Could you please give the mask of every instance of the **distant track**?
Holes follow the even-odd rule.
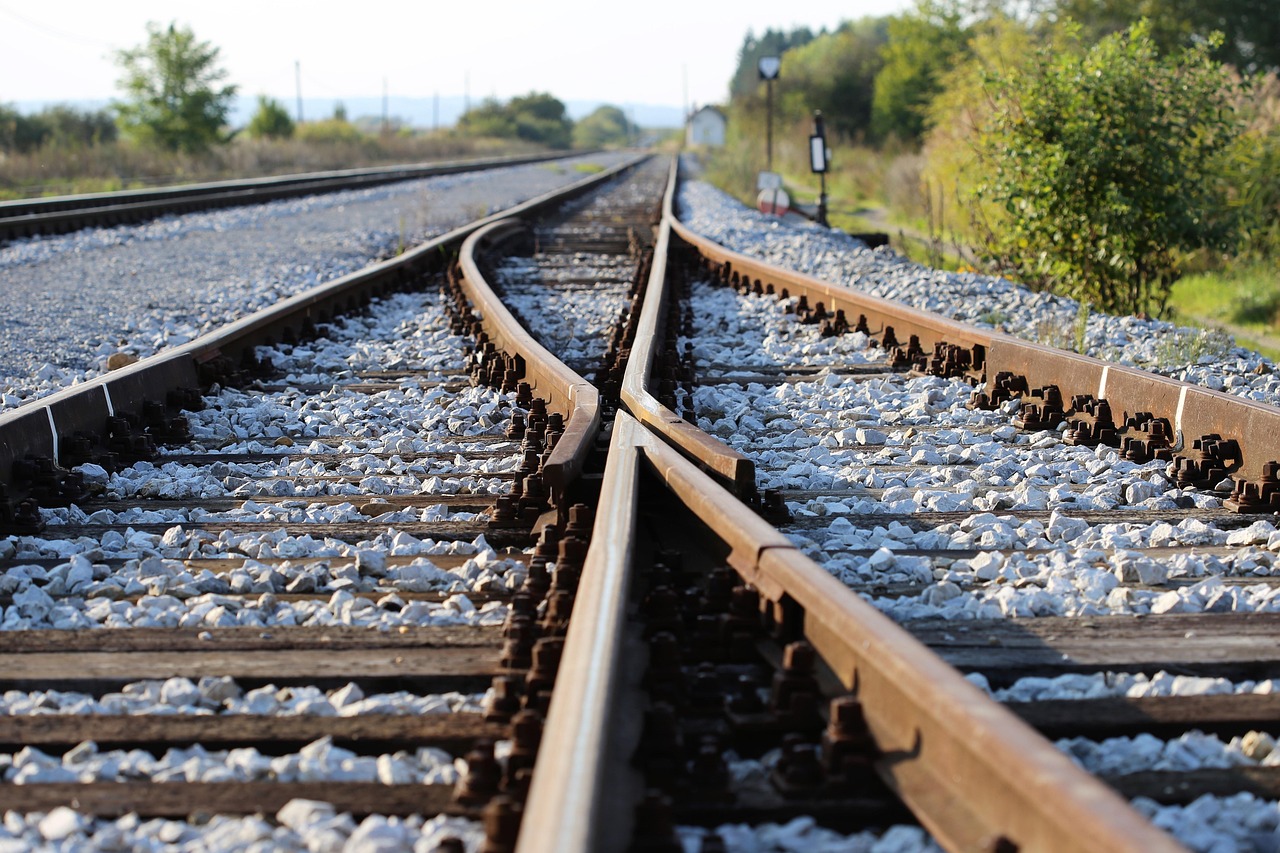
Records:
[[[336,191],[357,189],[434,176],[491,169],[562,158],[569,155],[557,153],[323,172],[177,186],[173,187],[7,201],[0,202],[0,244],[18,238],[69,232],[92,226],[108,226],[142,222],[164,215],[243,205]]]

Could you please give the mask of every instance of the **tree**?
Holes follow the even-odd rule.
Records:
[[[251,138],[286,139],[294,136],[295,125],[284,106],[278,101],[263,95],[258,95],[258,107],[245,130]]]
[[[200,151],[224,140],[220,130],[226,122],[237,87],[233,85],[219,85],[229,74],[218,65],[219,49],[206,42],[198,41],[190,28],[178,28],[173,22],[166,29],[150,22],[146,44],[117,52],[116,60],[125,73],[117,84],[127,99],[113,104],[123,130],[138,140],[172,150]]]
[[[572,138],[573,123],[568,117],[563,103],[547,93],[531,92],[527,95],[515,97],[505,105],[494,99],[486,99],[480,106],[463,113],[458,122],[458,130],[466,135],[502,138],[516,138],[557,148],[569,148]]]
[[[1000,265],[1032,284],[1048,287],[1114,312],[1163,311],[1171,285],[1181,274],[1182,254],[1201,247],[1230,248],[1236,231],[1226,203],[1223,157],[1244,128],[1235,106],[1242,102],[1236,76],[1209,57],[1209,43],[1161,56],[1144,22],[1107,38],[1086,52],[1053,52],[1043,47],[1029,65],[1015,74],[994,74],[990,79],[991,123],[979,139],[982,174],[991,176],[980,188],[980,196],[1002,208],[1006,218],[989,246]]]
[[[116,125],[107,111],[80,111],[65,105],[53,105],[33,115],[26,115],[0,104],[0,150],[27,152],[49,145],[65,148],[85,147],[114,141],[116,137]]]
[[[881,50],[887,39],[888,18],[865,18],[855,22],[845,22],[833,33],[822,35],[786,53],[783,73],[777,83],[783,104],[782,115],[792,121],[807,122],[814,110],[821,110],[831,131],[848,139],[867,135],[871,119],[872,95],[875,79],[883,65]]]
[[[1123,30],[1144,18],[1149,21],[1150,37],[1162,51],[1168,51],[1207,41],[1213,32],[1221,32],[1225,38],[1213,50],[1214,59],[1232,64],[1245,73],[1280,69],[1280,13],[1274,0],[1057,0],[1055,14],[1061,19],[1069,18],[1080,24],[1085,38],[1090,42]]]
[[[611,145],[626,145],[630,136],[630,125],[624,112],[616,106],[603,105],[573,125],[573,145],[578,148],[596,149]]]
[[[888,25],[888,38],[882,52],[883,66],[875,78],[871,113],[872,129],[881,140],[890,137],[914,141],[920,139],[926,127],[925,118],[930,102],[942,89],[941,77],[965,54],[970,31],[965,24],[964,10],[956,0],[920,0],[916,9],[891,19]]]

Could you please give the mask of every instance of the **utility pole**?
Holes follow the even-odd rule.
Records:
[[[469,100],[469,72],[465,72],[464,77],[464,114],[470,111]]]
[[[300,61],[295,60],[295,70],[297,117],[297,123],[301,124],[303,121],[302,92],[301,87]]]
[[[386,134],[389,129],[388,98],[388,88],[387,79],[384,75],[383,81],[382,102],[382,133]]]
[[[433,99],[433,131],[439,132],[439,95],[438,90],[434,92]]]

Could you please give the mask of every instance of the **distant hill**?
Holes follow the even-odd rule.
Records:
[[[432,129],[437,121],[440,127],[451,127],[463,112],[465,104],[463,96],[441,96],[437,107],[432,97],[415,98],[390,96],[388,100],[388,112],[391,117],[418,128]],[[674,128],[683,125],[681,108],[674,106],[611,102],[623,110],[636,124],[646,128]],[[354,121],[363,117],[381,118],[382,112],[382,97],[342,98],[348,118]],[[105,100],[74,100],[61,102],[41,101],[15,101],[14,106],[23,113],[34,113],[54,103],[63,103],[82,110],[102,109],[110,103]],[[331,117],[338,100],[303,97],[303,120],[312,120]],[[247,123],[256,106],[256,95],[239,96],[232,113],[232,125],[239,127]],[[566,101],[568,114],[575,119],[584,117],[606,101]],[[296,100],[292,98],[279,98],[293,116],[296,111]],[[472,105],[479,104],[481,98],[471,98]]]

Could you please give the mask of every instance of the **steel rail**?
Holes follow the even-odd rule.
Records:
[[[623,849],[634,820],[625,798],[637,789],[628,765],[639,738],[643,704],[632,696],[639,673],[619,673],[612,665],[629,639],[624,623],[636,536],[636,499],[643,470],[656,475],[674,500],[690,508],[729,549],[728,563],[761,593],[770,608],[798,606],[803,612],[803,633],[847,689],[860,700],[869,729],[883,756],[876,769],[942,845],[950,850],[1123,851],[1170,851],[1182,849],[1100,781],[1087,774],[1012,713],[981,692],[914,638],[830,575],[682,455],[621,411],[617,416],[596,523],[575,606],[592,614],[592,619],[572,621],[517,847],[521,853]]]
[[[654,252],[654,258],[634,342],[625,371],[621,393],[622,402],[636,419],[671,443],[688,457],[704,467],[714,477],[741,497],[753,500],[756,492],[755,467],[752,460],[687,421],[657,399],[648,387],[665,335],[670,298],[665,285],[672,237],[673,201],[678,178],[678,160],[673,162],[663,202],[663,216]]]
[[[401,255],[312,288],[173,349],[163,351],[139,362],[0,414],[0,483],[11,483],[14,462],[31,455],[59,459],[59,445],[77,432],[99,432],[110,415],[139,411],[145,402],[164,402],[169,390],[199,386],[200,366],[223,357],[235,362],[258,346],[270,344],[301,332],[310,323],[320,322],[425,272],[442,269],[450,256],[476,230],[510,216],[530,215],[588,191],[644,159],[637,158],[455,229]]]
[[[529,383],[535,394],[543,398],[551,410],[560,412],[565,418],[565,430],[543,467],[543,473],[552,495],[552,504],[567,512],[566,490],[582,471],[600,428],[601,418],[599,392],[593,385],[567,366],[535,339],[508,310],[486,280],[476,257],[527,235],[528,226],[519,219],[506,219],[481,228],[468,237],[461,248],[458,261],[461,273],[459,284],[480,315],[482,326],[496,348],[524,364],[522,380]]]
[[[670,226],[676,236],[701,254],[711,269],[726,281],[806,297],[811,306],[821,301],[829,313],[842,309],[852,322],[862,313],[872,328],[892,326],[899,341],[917,335],[926,354],[940,341],[974,350],[983,359],[987,390],[994,389],[998,375],[1006,372],[1025,377],[1031,389],[1056,384],[1068,406],[1075,395],[1088,395],[1113,402],[1117,425],[1125,423],[1120,409],[1130,414],[1146,411],[1169,420],[1177,440],[1173,450],[1189,449],[1195,439],[1215,434],[1238,441],[1241,459],[1237,469],[1228,469],[1239,478],[1252,481],[1263,477],[1265,464],[1280,458],[1280,408],[1126,366],[1021,340],[1010,335],[965,324],[766,263],[720,245],[673,219]]]
[[[632,578],[636,515],[635,497],[641,465],[641,448],[659,443],[634,420],[620,410],[615,417],[592,537],[575,598],[574,610],[590,617],[571,619],[542,737],[516,849],[518,853],[625,850],[629,848],[634,806],[641,792],[638,777],[628,766],[641,734],[640,671],[623,672],[619,664],[625,644],[632,640],[627,615]]]
[[[63,233],[96,224],[109,225],[142,221],[169,213],[242,205],[348,189],[359,189],[401,181],[561,159],[569,155],[558,153],[441,162],[436,164],[406,165],[309,173],[233,181],[212,182],[164,188],[27,199],[0,202],[0,241],[42,234]]]

